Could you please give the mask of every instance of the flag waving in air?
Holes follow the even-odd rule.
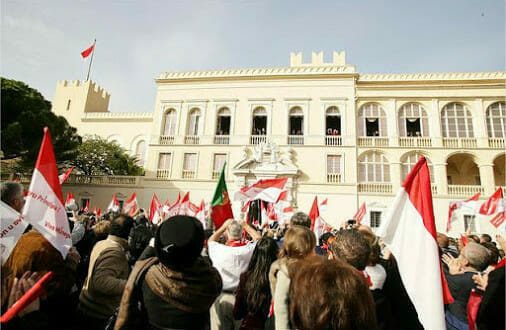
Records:
[[[107,211],[112,212],[118,212],[120,208],[120,204],[117,198],[116,194],[114,194],[112,199],[107,209]]]
[[[134,192],[128,200],[126,200],[123,206],[123,212],[130,215],[131,217],[135,213],[137,206],[137,202],[136,193]]]
[[[367,212],[365,202],[364,202],[357,211],[353,218],[359,224],[370,226],[370,222],[362,222],[363,219]]]
[[[161,218],[162,210],[162,206],[157,197],[154,193],[151,203],[149,217],[150,222],[155,223],[153,224],[158,224]]]
[[[312,207],[309,213],[309,217],[311,220],[311,229],[314,233],[317,241],[324,232],[325,225],[323,220],[320,216],[319,208],[318,205],[317,196],[315,196],[315,198],[313,202]]]
[[[446,232],[449,232],[451,228],[451,225],[454,220],[454,218],[453,214],[455,210],[460,209],[466,209],[476,212],[480,195],[480,193],[477,193],[472,197],[464,201],[456,201],[450,202],[449,207],[448,219],[447,223]]]
[[[409,297],[417,312],[419,321],[425,329],[446,329],[445,323],[444,304],[453,302],[442,273],[436,235],[436,230],[433,211],[430,177],[426,159],[422,156],[409,173],[386,215],[385,220],[380,226],[376,234],[382,238],[397,260],[400,275]]]
[[[228,219],[233,218],[233,214],[226,184],[224,174],[226,163],[223,166],[211,203],[211,217],[216,228],[216,229],[220,228],[223,223]]]
[[[75,167],[72,167],[64,173],[60,175],[59,176],[59,180],[60,184],[62,184],[67,180],[74,168]]]
[[[30,223],[38,231],[65,257],[72,244],[70,232],[62,195],[61,186],[59,180],[50,132],[47,127],[44,130],[44,135],[28,192],[26,198],[23,215],[26,221]]]
[[[287,181],[286,177],[282,178],[260,180],[250,186],[244,187],[234,195],[234,199],[244,201],[257,199],[275,203],[277,202],[280,196],[284,192],[284,188]]]
[[[493,226],[504,231],[506,230],[506,202],[503,195],[503,191],[500,186],[496,191],[480,208],[480,214],[485,215],[492,215],[497,214],[489,221]]]
[[[82,58],[84,59],[88,57],[94,50],[95,44],[95,40],[92,45],[83,51],[81,53]]]

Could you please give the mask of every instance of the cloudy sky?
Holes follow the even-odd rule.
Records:
[[[505,0],[409,0],[259,1],[224,0],[220,1],[144,1],[122,0],[99,1],[22,1],[1,0],[1,76],[23,81],[42,92],[47,99],[52,100],[57,80],[84,79],[87,67],[79,53],[97,39],[92,78],[112,94],[110,107],[111,111],[153,111],[156,89],[154,79],[161,71],[177,71],[256,67],[281,67],[289,65],[289,52],[302,50],[305,62],[309,60],[311,51],[324,51],[326,61],[330,60],[332,50],[346,50],[348,63],[355,64],[360,73],[482,71],[505,70]]]

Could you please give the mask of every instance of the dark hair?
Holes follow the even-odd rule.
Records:
[[[267,314],[270,305],[271,297],[269,278],[269,271],[272,263],[277,259],[278,247],[276,242],[274,239],[267,237],[262,237],[257,243],[251,259],[248,266],[247,273],[247,281],[245,285],[245,290],[246,304],[248,312],[255,314],[258,313],[263,313]]]
[[[368,263],[369,264],[373,266],[380,262],[381,249],[379,245],[379,241],[376,236],[372,233],[367,231],[359,231],[360,233],[366,240],[369,244],[371,250],[369,258]]]
[[[376,316],[374,300],[364,277],[360,272],[339,260],[329,260],[319,257],[313,257],[297,262],[291,281],[289,296],[289,308],[290,318],[293,328],[302,330],[311,329],[376,329]]]
[[[290,224],[293,225],[297,225],[309,228],[311,227],[311,220],[307,214],[303,212],[297,212],[291,217],[290,222]]]
[[[486,242],[492,242],[492,237],[488,234],[484,233],[482,234],[481,235],[481,239]]]
[[[23,190],[23,185],[17,182],[4,182],[2,183],[1,184],[1,200],[5,203],[9,205],[10,205],[13,200],[19,197]]]
[[[342,229],[336,233],[335,238],[329,245],[329,249],[336,258],[338,258],[359,270],[364,270],[369,260],[371,253],[371,249],[369,244],[365,238],[355,229],[342,230]]]
[[[134,224],[134,222],[133,218],[125,214],[120,214],[113,219],[110,234],[122,238],[127,239]]]
[[[481,245],[488,249],[490,257],[489,260],[489,265],[495,265],[498,261],[500,256],[499,251],[499,250],[493,243],[489,242],[485,242],[481,243]]]
[[[479,236],[478,236],[474,234],[467,235],[467,238],[470,239],[479,244],[480,243],[480,239]]]

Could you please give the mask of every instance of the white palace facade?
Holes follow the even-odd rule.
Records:
[[[157,88],[156,104],[153,112],[108,112],[109,95],[92,81],[64,81],[57,84],[53,107],[54,113],[64,116],[80,135],[97,135],[115,141],[137,157],[146,172],[143,177],[85,177],[74,174],[64,186],[64,193],[71,191],[82,201],[89,199],[91,204],[105,209],[113,193],[126,200],[135,189],[141,205],[147,209],[154,192],[163,202],[168,199],[172,202],[180,192],[191,191],[191,200],[211,199],[222,164],[227,161],[226,178],[230,193],[259,179],[287,176],[295,209],[308,212],[315,195],[321,199],[328,198],[329,206],[323,217],[331,224],[335,225],[352,216],[364,201],[373,226],[377,226],[407,173],[422,154],[429,160],[436,220],[439,231],[444,231],[447,218],[449,201],[466,199],[480,192],[484,202],[499,186],[505,187],[506,89],[505,82],[506,72],[479,72],[400,74],[360,74],[353,65],[345,64],[345,52],[334,52],[331,64],[324,62],[322,53],[313,53],[311,63],[303,63],[301,53],[291,54],[290,67],[207,71],[163,72],[156,78]],[[487,221],[467,212],[457,212],[458,220],[453,227],[455,232],[462,232],[469,226],[473,231],[494,233],[494,228]],[[240,205],[234,205],[235,211],[239,212]]]

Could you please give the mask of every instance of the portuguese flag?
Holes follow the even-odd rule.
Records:
[[[223,223],[228,219],[233,218],[233,214],[229,197],[225,180],[224,174],[226,163],[225,163],[221,172],[218,182],[211,204],[211,217],[216,228],[216,229],[220,228]]]

